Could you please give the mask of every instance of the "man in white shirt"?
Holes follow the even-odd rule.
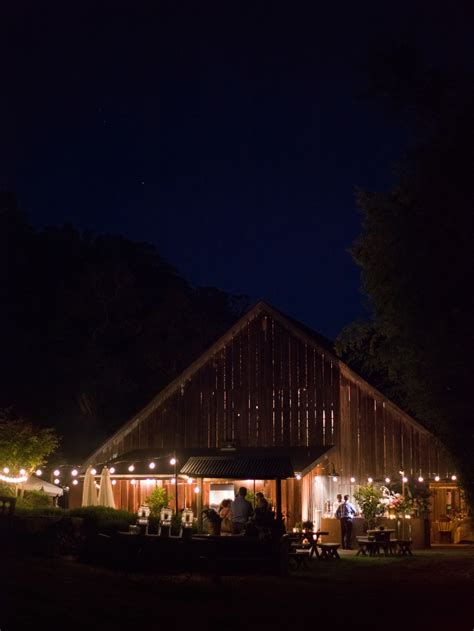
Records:
[[[245,487],[241,487],[235,499],[232,503],[231,509],[232,513],[233,529],[233,534],[238,534],[242,533],[248,520],[253,514],[253,506],[245,498],[247,494],[247,490]]]

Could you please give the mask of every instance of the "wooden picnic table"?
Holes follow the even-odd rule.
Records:
[[[298,533],[290,533],[290,547],[295,554],[301,554],[299,551],[307,550],[309,559],[311,559],[315,555],[317,559],[320,559],[320,553],[317,546],[320,541],[320,537],[329,535],[329,532],[317,530],[319,531],[309,531]]]

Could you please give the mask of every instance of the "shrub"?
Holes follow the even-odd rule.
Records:
[[[5,483],[1,481],[0,482],[0,496],[7,497],[13,497],[16,495],[14,487],[10,484]]]
[[[169,502],[172,498],[168,496],[166,489],[163,487],[158,487],[157,485],[151,493],[149,497],[145,500],[145,504],[149,507],[151,512],[151,516],[159,518],[161,509],[168,506]]]
[[[18,496],[16,504],[17,508],[23,507],[24,508],[32,508],[51,507],[53,506],[53,502],[51,497],[47,495],[44,491],[40,490],[33,490],[29,491],[25,491],[22,498]]]

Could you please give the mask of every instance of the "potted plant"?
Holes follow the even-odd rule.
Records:
[[[381,516],[385,510],[385,507],[381,501],[382,499],[381,492],[371,484],[360,486],[358,490],[354,493],[354,498],[360,509],[362,514],[366,521],[366,529],[370,529],[375,527],[377,518]]]

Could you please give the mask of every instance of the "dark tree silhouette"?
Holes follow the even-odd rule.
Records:
[[[474,427],[470,389],[473,346],[473,199],[472,186],[474,134],[473,106],[474,100],[472,74],[426,71],[414,60],[408,64],[406,51],[402,56],[392,55],[376,65],[373,84],[377,93],[410,125],[412,145],[397,170],[395,185],[388,194],[359,191],[358,201],[362,214],[362,232],[351,251],[362,272],[363,288],[370,301],[373,319],[370,323],[352,325],[339,336],[338,346],[341,354],[385,390],[439,436],[452,452],[462,477],[462,483],[474,507],[474,468],[471,463],[474,450]]]

